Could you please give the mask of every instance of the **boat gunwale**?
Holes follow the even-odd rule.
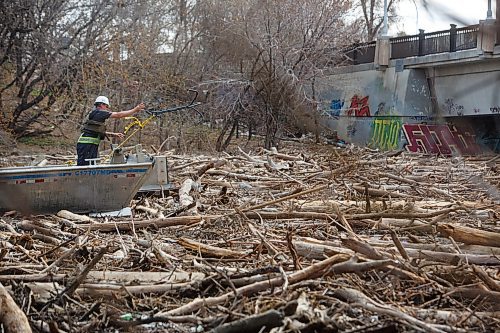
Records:
[[[60,165],[46,166],[31,166],[9,167],[0,168],[0,176],[4,176],[21,173],[28,173],[51,172],[64,171],[66,172],[71,171],[86,170],[109,169],[116,168],[120,169],[129,168],[145,167],[149,168],[153,166],[155,162],[142,162],[138,163],[131,163],[109,164],[90,165],[82,166],[64,166]]]

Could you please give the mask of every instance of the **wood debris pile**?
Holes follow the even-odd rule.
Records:
[[[500,226],[499,159],[490,156],[442,158],[407,154],[403,152],[384,153],[351,147],[339,148],[290,144],[287,149],[246,151],[240,149],[232,155],[211,156],[168,156],[171,175],[179,190],[134,199],[133,218],[91,218],[62,211],[58,215],[22,217],[12,213],[1,217],[1,318],[3,325],[31,325],[32,331],[51,332],[131,331],[136,332],[426,332],[494,332],[500,330]]]

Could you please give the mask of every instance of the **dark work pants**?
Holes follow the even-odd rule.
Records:
[[[98,157],[98,148],[99,146],[95,144],[81,143],[77,143],[77,153],[78,157],[77,161],[77,165],[81,166],[82,165],[87,165],[91,164],[87,161],[84,160],[87,159],[94,159]]]

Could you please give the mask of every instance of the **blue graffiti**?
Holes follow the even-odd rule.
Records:
[[[417,116],[410,116],[409,119],[417,121],[430,121],[434,120],[434,117],[432,116],[423,115],[419,115]]]
[[[333,110],[338,111],[340,113],[341,110],[343,109],[344,105],[345,102],[343,100],[337,99],[336,100],[332,100],[330,105],[330,109]]]
[[[339,119],[341,110],[342,110],[344,105],[344,101],[339,99],[336,99],[331,101],[329,109],[325,112],[330,116],[336,118],[334,119]]]

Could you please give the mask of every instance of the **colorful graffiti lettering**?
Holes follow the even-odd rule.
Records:
[[[354,95],[351,100],[350,108],[346,111],[348,116],[364,117],[369,117],[370,115],[370,108],[368,102],[369,96],[359,99],[358,95]]]
[[[407,150],[411,152],[419,152],[433,154],[439,154],[448,156],[455,152],[463,155],[473,155],[478,154],[482,151],[474,139],[474,135],[471,135],[469,131],[460,131],[455,128],[456,127],[445,125],[404,124],[403,129],[404,133],[408,142]]]
[[[372,134],[369,146],[377,148],[384,150],[393,150],[397,149],[399,145],[400,131],[402,127],[402,123],[400,117],[395,116],[396,117],[381,117],[375,119],[372,125]]]
[[[336,100],[332,100],[330,104],[330,109],[327,111],[328,115],[329,115],[337,119],[340,117],[340,113],[344,106],[344,101],[339,99],[334,99]]]

